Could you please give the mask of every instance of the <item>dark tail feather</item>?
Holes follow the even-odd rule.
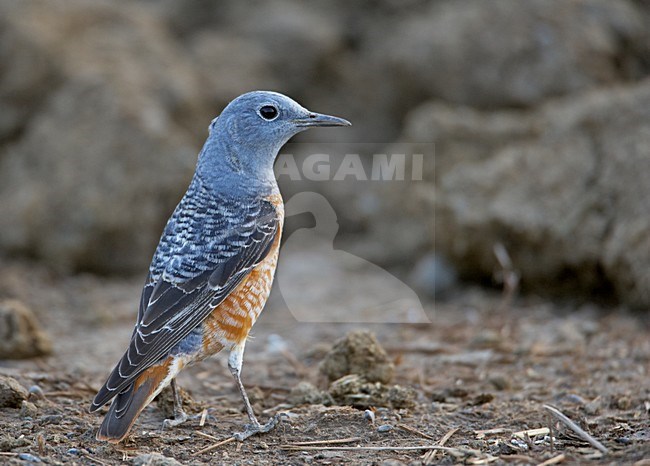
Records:
[[[117,443],[126,437],[135,421],[141,412],[150,403],[154,391],[160,383],[160,380],[155,380],[152,378],[145,378],[142,383],[135,382],[127,387],[114,398],[108,412],[103,421],[96,436],[97,440],[107,441],[113,443]]]

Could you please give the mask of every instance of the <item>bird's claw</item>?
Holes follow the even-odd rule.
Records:
[[[266,424],[262,425],[255,420],[253,423],[245,425],[245,430],[242,432],[234,433],[233,436],[236,440],[241,442],[250,437],[257,434],[262,433],[266,433],[270,431],[274,428],[279,424],[281,420],[288,418],[288,416],[284,413],[278,413],[269,420]]]
[[[176,413],[174,418],[172,419],[165,419],[163,422],[162,426],[162,430],[164,430],[171,427],[175,427],[183,423],[188,419],[188,415],[183,411],[179,411],[181,412]]]

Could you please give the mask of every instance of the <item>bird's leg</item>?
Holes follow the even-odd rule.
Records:
[[[174,412],[174,419],[165,419],[163,422],[163,428],[174,427],[180,425],[188,419],[188,416],[185,412],[182,407],[182,401],[180,396],[180,392],[177,389],[175,378],[172,378],[170,385],[173,394]]]
[[[244,343],[234,345],[230,353],[228,363],[230,370],[234,377],[242,397],[251,424],[247,424],[244,431],[233,434],[235,440],[242,441],[249,437],[258,433],[265,433],[270,431],[278,424],[282,417],[282,414],[277,414],[264,425],[260,424],[256,417],[240,377],[243,359]]]

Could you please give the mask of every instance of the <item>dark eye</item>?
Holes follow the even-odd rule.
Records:
[[[261,117],[265,119],[270,121],[276,118],[278,114],[278,111],[276,107],[269,105],[265,105],[259,109],[259,113]]]

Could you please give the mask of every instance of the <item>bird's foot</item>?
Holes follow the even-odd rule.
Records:
[[[188,415],[182,410],[175,413],[175,417],[172,419],[166,419],[163,421],[162,430],[164,430],[171,427],[175,427],[187,421]]]
[[[234,433],[233,436],[236,440],[241,442],[250,437],[257,434],[269,432],[279,424],[281,420],[288,418],[288,416],[284,413],[278,413],[270,419],[267,423],[262,425],[255,418],[252,423],[245,425],[245,430],[242,432]]]

